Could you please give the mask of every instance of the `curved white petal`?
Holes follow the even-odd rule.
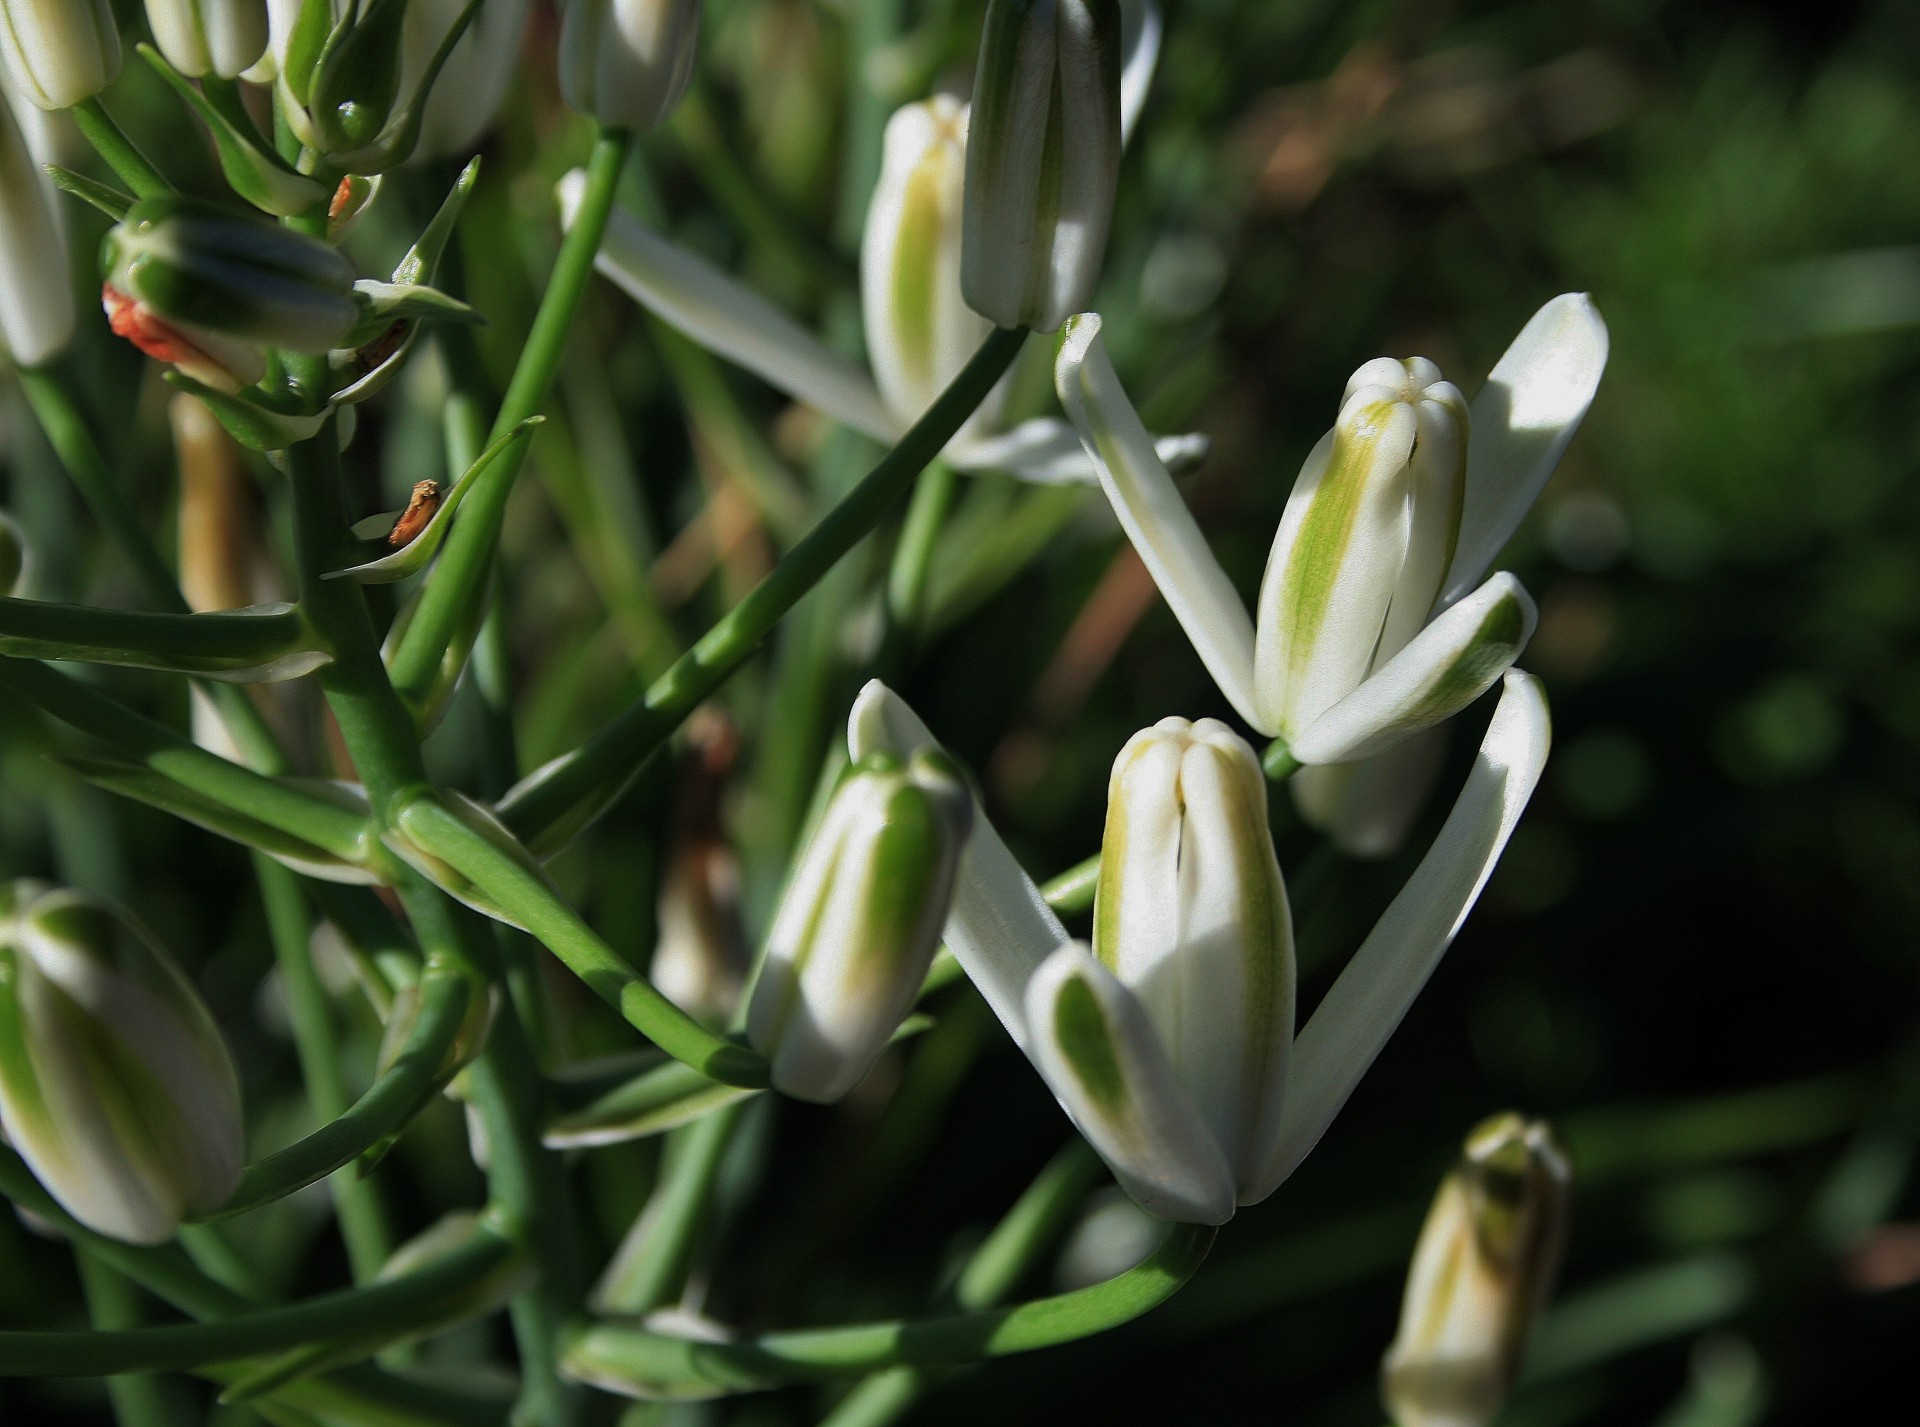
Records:
[[[1109,1166],[1122,1187],[1147,1212],[1163,1220],[1223,1224],[1235,1211],[1234,1185],[1227,1160],[1189,1096],[1181,1088],[1142,1005],[1082,944],[1074,941],[1057,949],[1035,973],[1026,996],[1026,1012],[1033,1030],[1030,1056],[1067,1114]]]
[[[1576,292],[1551,299],[1528,322],[1495,366],[1470,407],[1470,429],[1460,534],[1439,602],[1443,607],[1472,588],[1515,531],[1557,463],[1590,406],[1608,357],[1608,328],[1588,295]]]
[[[945,932],[948,947],[1021,1049],[1031,1054],[1024,999],[1029,981],[1044,959],[1069,938],[1063,926],[980,808],[976,806],[970,836],[961,862]],[[919,748],[940,746],[926,726],[901,698],[877,679],[864,687],[849,716],[848,751],[856,763],[870,753],[883,750],[907,758]]]
[[[1315,1146],[1411,1006],[1476,901],[1541,775],[1551,738],[1547,705],[1537,680],[1520,670],[1507,673],[1505,689],[1459,799],[1428,853],[1345,968],[1296,1040],[1283,1115],[1260,1181],[1242,1199],[1255,1203],[1283,1182]]]
[[[905,429],[888,410],[869,374],[830,350],[785,313],[701,258],[655,234],[630,214],[616,210],[611,216],[597,259],[597,268],[641,304],[700,343],[830,417],[885,444],[897,441]],[[563,225],[570,227],[584,192],[585,174],[577,169],[562,179],[558,189]]]
[[[1438,616],[1383,667],[1310,724],[1290,746],[1291,754],[1305,765],[1344,763],[1385,752],[1412,734],[1448,719],[1484,693],[1518,659],[1538,622],[1534,603],[1518,579],[1503,571],[1489,578],[1479,590]]]
[[[1344,855],[1367,859],[1387,857],[1398,851],[1431,791],[1439,773],[1447,737],[1444,725],[1418,732],[1382,754],[1353,762],[1302,768],[1288,781],[1288,789],[1304,822],[1325,834]]]
[[[1163,35],[1163,22],[1158,6],[1151,0],[1122,0],[1121,140],[1123,148],[1129,142],[1147,98],[1156,66]]]
[[[1100,318],[1093,313],[1071,318],[1062,336],[1056,367],[1056,385],[1063,406],[1100,473],[1101,483],[1126,533],[1220,689],[1244,720],[1269,736],[1276,730],[1260,717],[1254,694],[1254,625],[1244,603],[1220,567],[1120,383],[1100,338]]]

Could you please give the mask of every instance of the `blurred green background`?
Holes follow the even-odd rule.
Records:
[[[1199,1278],[1165,1310],[1108,1338],[963,1375],[915,1410],[913,1423],[1379,1423],[1373,1380],[1420,1213],[1464,1130],[1509,1105],[1555,1119],[1579,1172],[1571,1257],[1507,1427],[1584,1422],[1716,1427],[1857,1420],[1904,1399],[1920,1323],[1915,969],[1920,917],[1920,229],[1919,7],[1554,0],[1475,4],[1188,0],[1171,6],[1160,74],[1127,161],[1101,305],[1118,365],[1155,429],[1209,432],[1215,451],[1186,489],[1231,573],[1251,593],[1293,477],[1355,365],[1379,353],[1429,355],[1469,391],[1539,302],[1586,289],[1612,326],[1613,358],[1593,413],[1507,559],[1540,601],[1541,627],[1523,663],[1548,682],[1557,734],[1550,770],[1479,911],[1321,1149],[1272,1200],[1237,1217]],[[723,610],[876,453],[662,330],[608,286],[597,292],[510,523],[503,594],[523,767],[582,738]],[[980,775],[996,817],[1030,870],[1047,876],[1095,849],[1109,761],[1131,731],[1167,714],[1231,716],[1095,494],[968,481],[936,555],[927,630],[893,672],[902,691]],[[711,1313],[752,1326],[912,1311],[1064,1139],[1065,1120],[964,984],[935,1005],[939,1021],[836,1110],[762,1103],[732,1160],[699,1283]],[[711,0],[695,94],[633,172],[626,201],[857,350],[854,258],[886,113],[968,73],[980,7],[951,0]],[[198,969],[237,1048],[262,1146],[299,1133],[305,1113],[257,902],[237,850],[86,789],[41,760],[54,736],[23,708],[0,703],[0,863],[118,895]],[[724,803],[757,929],[852,692],[873,666],[891,525],[814,594],[723,700],[745,742]],[[463,235],[466,290],[490,317],[482,352],[503,379],[554,248],[549,187],[590,138],[554,101],[551,17],[543,8]],[[612,944],[645,960],[677,774],[660,766],[556,873]],[[1438,805],[1399,859],[1368,865],[1329,856],[1282,804],[1274,817],[1301,927],[1304,1008],[1318,996],[1426,844]],[[42,553],[39,595],[139,603],[8,388],[5,496]],[[174,509],[162,387],[96,329],[81,350],[116,457],[158,530]],[[350,458],[372,513],[439,467],[441,378],[426,360],[365,420]],[[273,1291],[329,1287],[345,1272],[321,1202],[306,1195],[236,1226],[245,1269]],[[381,1172],[406,1227],[477,1196],[457,1109],[439,1107]],[[81,1322],[69,1258],[7,1217],[0,1224],[0,1322]],[[658,1169],[655,1144],[597,1152],[573,1178],[604,1258]],[[819,1421],[832,1394],[803,1389],[724,1405],[634,1411],[632,1423],[766,1427]],[[403,244],[452,171],[403,175],[356,242],[369,268]],[[0,1418],[26,1423],[107,1421],[97,1384],[0,1385]],[[1104,1205],[1066,1248],[1055,1281],[1111,1272],[1144,1230],[1120,1205]],[[577,985],[554,978],[556,1062],[626,1043]],[[432,749],[447,778],[485,788],[501,769],[460,705]],[[185,697],[149,675],[113,675],[115,691],[179,718]],[[180,125],[158,87],[130,75],[115,108]],[[340,988],[364,1074],[378,1028],[353,990]],[[1021,388],[1033,410],[1051,409],[1040,342]],[[1484,708],[1466,715],[1442,789],[1456,785]],[[175,166],[211,178],[183,129]],[[478,1350],[483,1328],[437,1344],[450,1357]],[[207,1409],[176,1383],[183,1422]]]

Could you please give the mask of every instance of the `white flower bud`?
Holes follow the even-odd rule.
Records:
[[[269,28],[267,0],[146,0],[147,17],[158,49],[175,69],[187,77],[198,78],[211,75],[226,79],[235,78],[259,61],[268,48]]]
[[[1106,247],[1121,152],[1122,25],[1117,0],[991,0],[987,10],[973,97],[966,184],[963,284],[968,304],[1001,327],[1055,331],[1068,316],[1089,307]]]
[[[1268,826],[1266,781],[1251,746],[1216,720],[1167,718],[1130,739],[1113,766],[1092,941],[1095,957],[1138,998],[1152,1023],[1177,1080],[1209,1127],[1238,1183],[1252,1182],[1278,1121],[1294,1018],[1293,938],[1287,896]]]
[[[152,1244],[167,1240],[184,1218],[216,1208],[230,1195],[243,1165],[242,1126],[237,1078],[214,1020],[190,982],[148,934],[108,906],[79,892],[55,890],[30,897],[10,920],[0,916],[0,1120],[8,1137],[52,1195],[88,1228],[123,1241]]]
[[[702,11],[700,0],[565,0],[560,43],[560,83],[567,105],[611,128],[648,129],[663,121],[678,103],[692,76]]]
[[[15,92],[43,110],[65,109],[99,94],[119,73],[123,54],[110,0],[0,0],[0,56]]]
[[[798,861],[769,935],[767,952],[749,1003],[748,1040],[771,1062],[773,1087],[797,1098],[827,1103],[843,1096],[863,1078],[913,1003],[941,940],[960,858],[972,824],[973,795],[942,752],[929,748],[904,762],[887,754],[872,754],[846,775]]]
[[[1511,1112],[1486,1120],[1467,1137],[1459,1164],[1444,1180],[1423,1227],[1411,1263],[1397,1336],[1383,1363],[1382,1396],[1399,1427],[1485,1427],[1497,1415],[1513,1383],[1529,1331],[1550,1292],[1563,1250],[1571,1172],[1549,1126]]]
[[[871,200],[861,250],[862,301],[867,345],[876,382],[890,412],[906,427],[919,418],[967,363],[993,326],[964,302],[960,282],[968,109],[947,95],[897,109],[886,127],[880,178]],[[991,398],[961,429],[968,433],[993,426],[999,403]]]
[[[35,366],[54,358],[70,344],[76,327],[68,252],[53,192],[8,93],[0,93],[0,337],[8,354],[21,366]]]
[[[418,143],[413,156],[415,161],[468,154],[497,117],[515,70],[529,18],[530,0],[490,0],[476,13],[442,69],[427,100]],[[413,92],[438,49],[466,7],[467,0],[412,0],[406,22],[401,93]]]

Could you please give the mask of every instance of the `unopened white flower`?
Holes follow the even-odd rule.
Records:
[[[560,43],[560,83],[567,105],[611,128],[648,129],[663,121],[678,103],[690,81],[695,61],[702,9],[701,0],[565,0]]]
[[[99,94],[119,73],[123,52],[110,0],[0,0],[0,56],[15,93],[43,110],[65,109]]]
[[[48,1191],[81,1222],[104,1235],[135,1243],[158,1243],[170,1237],[183,1219],[218,1207],[231,1193],[243,1165],[242,1127],[237,1077],[215,1023],[192,985],[149,935],[110,907],[79,892],[30,890],[4,899],[14,904],[11,916],[0,916],[0,1125]]]
[[[1467,1136],[1459,1163],[1444,1179],[1420,1233],[1407,1280],[1397,1336],[1383,1363],[1381,1394],[1398,1427],[1486,1427],[1498,1413],[1514,1382],[1529,1331],[1550,1293],[1564,1247],[1571,1178],[1569,1166],[1548,1124],[1509,1112],[1485,1121]]]
[[[269,36],[268,0],[146,0],[147,17],[158,49],[176,70],[192,79],[212,75],[231,80],[251,68],[267,51]]]
[[[70,344],[76,327],[67,247],[52,187],[40,166],[42,159],[26,128],[47,119],[36,111],[17,114],[10,92],[0,92],[0,340],[15,363],[29,368],[51,360]]]
[[[1136,738],[1117,764],[1107,846],[1103,848],[1095,950],[1070,941],[1056,916],[977,807],[945,932],[945,942],[1067,1111],[1141,1206],[1160,1217],[1215,1224],[1270,1195],[1311,1151],[1399,1023],[1477,899],[1541,774],[1549,740],[1546,704],[1535,679],[1512,670],[1466,783],[1435,842],[1296,1037],[1292,1030],[1291,941],[1281,881],[1264,825],[1264,801],[1251,750],[1218,724],[1170,721]],[[849,723],[849,751],[856,759],[880,750],[903,756],[937,745],[928,729],[896,695],[875,681],[862,692]]]
[[[968,304],[1000,326],[1050,331],[1090,304],[1105,251],[1122,146],[1123,25],[1117,0],[989,0],[973,95],[974,116],[968,163],[963,284]]]
[[[773,1087],[797,1098],[828,1103],[845,1095],[864,1077],[913,1003],[939,944],[974,809],[971,794],[942,751],[927,747],[904,759],[881,751],[859,760],[842,782],[799,859],[769,935],[766,954],[749,1002],[748,1039],[771,1062]]]
[[[1572,293],[1548,302],[1521,331],[1470,407],[1429,362],[1380,359],[1355,373],[1336,424],[1308,458],[1280,523],[1254,621],[1213,556],[1120,386],[1091,314],[1073,320],[1063,340],[1056,369],[1057,386],[1123,526],[1224,694],[1250,726],[1281,741],[1299,764],[1343,764],[1373,756],[1450,717],[1496,682],[1525,646],[1536,620],[1532,601],[1511,574],[1481,578],[1532,503],[1591,403],[1608,351],[1605,325],[1586,296]]]
[[[440,72],[425,108],[415,161],[467,154],[495,121],[513,77],[529,19],[530,0],[489,0],[477,11]],[[406,23],[402,71],[402,93],[411,93],[466,6],[467,0],[411,0]]]

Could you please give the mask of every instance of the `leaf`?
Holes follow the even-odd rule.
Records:
[[[49,163],[42,167],[56,187],[86,202],[116,222],[123,220],[135,201],[133,197],[105,184],[56,164]]]

